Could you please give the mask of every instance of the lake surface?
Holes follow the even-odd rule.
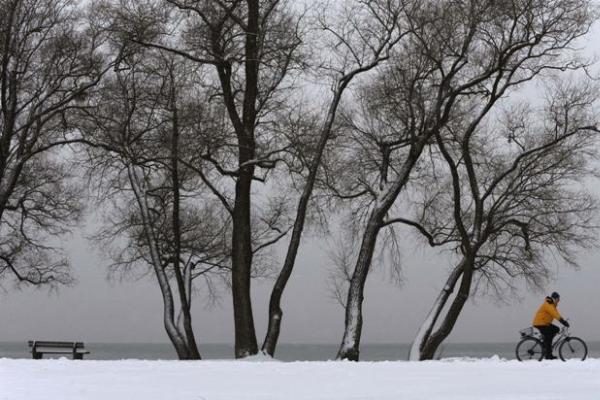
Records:
[[[92,353],[85,356],[86,359],[103,360],[137,359],[158,360],[168,360],[177,358],[172,346],[168,343],[103,343],[85,342],[86,348]],[[517,342],[512,343],[447,343],[440,349],[441,357],[464,357],[487,358],[497,355],[502,358],[509,359],[515,359],[514,350]],[[321,361],[334,359],[338,349],[338,344],[295,344],[283,343],[278,346],[276,358],[283,361]],[[386,361],[407,360],[410,344],[363,344],[361,348],[361,361]],[[233,359],[233,347],[228,344],[204,344],[199,347],[203,359]],[[26,341],[21,342],[0,342],[0,358],[32,358]],[[600,342],[588,342],[589,353],[588,357],[600,358]]]

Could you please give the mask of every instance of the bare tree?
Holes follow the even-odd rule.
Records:
[[[269,323],[262,349],[265,354],[274,355],[279,336],[283,312],[281,308],[281,298],[294,267],[306,220],[309,204],[315,185],[325,149],[332,136],[335,121],[340,103],[351,82],[361,75],[371,71],[389,58],[391,50],[406,34],[399,25],[404,10],[410,6],[410,1],[393,1],[345,2],[335,23],[330,23],[324,15],[319,16],[317,27],[320,35],[324,31],[330,35],[328,44],[321,51],[328,56],[329,61],[320,65],[317,71],[321,74],[324,72],[331,77],[332,83],[330,101],[322,117],[323,121],[318,133],[316,146],[307,154],[309,161],[307,175],[303,183],[302,192],[296,210],[296,216],[285,260],[272,290],[269,306]],[[329,13],[335,10],[328,8]]]
[[[334,191],[348,198],[345,188],[367,195],[368,203],[363,206],[360,247],[348,292],[344,335],[337,358],[358,360],[362,320],[362,304],[366,279],[370,270],[380,231],[389,225],[389,212],[397,202],[399,194],[406,188],[423,152],[442,131],[457,119],[470,121],[466,125],[476,129],[498,101],[520,85],[533,79],[543,71],[576,68],[581,64],[566,57],[569,45],[587,32],[592,18],[589,3],[558,0],[550,2],[520,2],[470,1],[465,3],[447,2],[424,3],[405,17],[411,29],[410,39],[401,49],[393,64],[370,86],[365,108],[371,115],[362,122],[354,112],[354,145],[340,155],[346,178],[333,184]]]
[[[19,281],[34,284],[69,283],[68,261],[57,248],[52,247],[50,237],[69,232],[69,227],[80,215],[80,197],[71,179],[73,175],[62,161],[69,156],[68,150],[59,150],[60,146],[77,140],[76,130],[66,122],[66,118],[77,108],[89,89],[96,85],[110,64],[104,62],[100,49],[104,39],[86,21],[74,2],[67,0],[0,0],[0,276],[13,276]]]
[[[224,107],[226,119],[222,123],[212,146],[197,154],[188,166],[196,170],[231,217],[232,228],[231,243],[231,276],[235,329],[235,357],[244,357],[258,352],[250,293],[252,275],[256,265],[255,256],[285,236],[287,220],[281,202],[265,209],[270,213],[257,215],[257,210],[253,206],[253,182],[264,182],[288,149],[287,139],[277,128],[277,120],[289,110],[285,95],[292,86],[291,72],[302,67],[299,19],[286,2],[278,0],[188,1],[169,0],[136,2],[121,0],[111,9],[117,16],[116,30],[121,31],[125,42],[170,52],[198,64],[211,66],[213,73],[206,76],[211,101],[219,101]],[[209,174],[199,172],[208,167],[212,168]],[[255,241],[259,236],[262,244],[256,245]]]
[[[437,135],[439,149],[447,167],[437,166],[443,183],[442,170],[449,175],[449,189],[426,201],[422,222],[409,222],[433,243],[450,243],[461,259],[453,269],[416,338],[411,350],[411,360],[432,359],[438,347],[451,332],[466,301],[478,287],[498,295],[513,288],[513,280],[523,279],[529,284],[540,288],[551,272],[552,260],[558,258],[568,265],[576,265],[575,249],[594,243],[595,231],[594,218],[598,203],[581,183],[592,172],[590,164],[597,142],[597,118],[591,111],[597,100],[597,90],[586,84],[561,86],[549,94],[547,104],[542,114],[523,104],[511,109],[500,127],[491,122],[474,131],[469,125],[453,124],[446,133]],[[452,301],[450,296],[458,284],[458,291]]]
[[[209,108],[198,95],[198,87],[203,77],[203,69],[156,49],[131,53],[90,99],[90,105],[79,117],[83,122],[92,179],[96,181],[102,194],[100,201],[110,204],[112,210],[105,229],[99,236],[113,245],[115,262],[113,268],[120,270],[136,267],[151,268],[157,280],[163,299],[163,311],[165,329],[180,359],[199,359],[200,355],[192,326],[192,294],[201,279],[207,284],[208,294],[212,294],[214,278],[228,282],[230,274],[229,252],[230,226],[227,216],[220,212],[220,205],[205,199],[211,193],[196,173],[185,166],[185,160],[189,160],[207,135],[203,130],[211,128],[213,119]],[[122,238],[127,241],[119,246]]]

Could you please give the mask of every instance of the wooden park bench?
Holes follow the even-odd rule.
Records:
[[[73,359],[82,360],[84,354],[89,354],[90,352],[86,350],[83,342],[74,342],[52,341],[30,341],[28,343],[31,349],[32,359],[42,359],[44,354],[71,354]]]

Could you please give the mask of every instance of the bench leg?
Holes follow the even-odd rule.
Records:
[[[81,353],[73,353],[73,359],[76,360],[83,360],[83,354]]]
[[[38,352],[36,351],[32,351],[32,358],[35,359],[42,359],[43,357],[43,353]]]

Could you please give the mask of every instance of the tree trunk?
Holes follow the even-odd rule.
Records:
[[[470,294],[473,275],[473,260],[468,261],[465,261],[465,265],[462,276],[459,290],[446,315],[442,323],[436,332],[430,336],[423,346],[421,352],[420,360],[432,360],[439,346],[450,334]]]
[[[241,173],[236,184],[236,195],[233,216],[232,255],[232,287],[235,329],[235,358],[242,358],[258,353],[258,348],[254,325],[250,292],[252,260],[251,227],[250,213],[251,185],[253,173],[253,168],[244,168]]]
[[[337,359],[345,359],[353,361],[359,361],[359,351],[360,339],[362,328],[362,304],[364,297],[364,287],[374,252],[378,235],[383,223],[383,216],[380,210],[373,210],[370,216],[368,224],[364,234],[359,255],[350,284],[346,306],[345,325],[345,329],[343,339],[337,355]]]
[[[422,360],[422,351],[425,345],[428,340],[433,329],[438,320],[440,314],[447,302],[457,283],[463,272],[464,259],[452,271],[448,278],[445,286],[438,296],[425,320],[421,326],[412,344],[409,355],[409,360],[414,361]]]
[[[152,263],[163,299],[163,320],[166,331],[178,355],[179,359],[190,359],[191,355],[185,339],[175,324],[175,309],[173,295],[169,283],[168,278],[162,266],[156,241],[151,225],[149,208],[146,202],[145,194],[134,166],[128,165],[127,168],[129,179],[139,207],[141,216],[143,221],[144,233],[148,242]]]
[[[237,136],[239,174],[236,181],[235,199],[233,211],[232,256],[232,290],[235,332],[235,358],[242,358],[258,353],[258,349],[253,318],[250,288],[251,284],[252,259],[251,212],[251,187],[255,169],[253,164],[246,164],[252,161],[255,155],[255,142],[254,131],[257,116],[256,103],[258,94],[259,76],[260,45],[259,40],[260,2],[256,0],[247,0],[248,11],[245,44],[245,58],[244,62],[245,84],[242,117],[240,121],[235,104],[235,97],[231,87],[231,70],[217,67],[224,93],[225,102]]]
[[[398,173],[398,177],[388,188],[384,188],[375,206],[370,215],[361,243],[361,247],[351,280],[347,299],[344,335],[336,358],[358,361],[359,355],[360,338],[362,329],[362,304],[364,297],[364,288],[376,246],[377,236],[384,224],[384,219],[387,213],[408,181],[413,168],[420,156],[428,140],[433,132],[421,135],[413,145],[402,167]]]
[[[342,81],[338,87],[331,102],[325,123],[321,131],[320,138],[316,149],[316,153],[312,160],[309,170],[309,174],[297,207],[297,211],[293,229],[285,260],[271,293],[269,308],[269,321],[266,335],[262,347],[262,351],[270,356],[274,356],[280,332],[281,321],[283,314],[281,307],[281,299],[286,286],[294,267],[305,223],[307,210],[321,162],[323,153],[327,143],[331,135],[332,128],[341,97],[349,81]]]
[[[171,74],[171,104],[173,116],[172,134],[171,141],[171,174],[173,197],[173,209],[172,214],[173,234],[174,250],[173,263],[174,273],[177,285],[181,310],[180,311],[183,316],[183,329],[185,336],[188,352],[188,359],[201,359],[195,338],[192,325],[191,306],[189,301],[190,297],[187,292],[188,288],[181,270],[181,235],[180,212],[180,196],[179,165],[178,161],[179,157],[179,123],[174,81],[174,77]]]

